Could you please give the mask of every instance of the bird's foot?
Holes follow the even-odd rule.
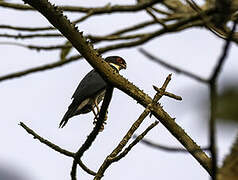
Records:
[[[100,129],[100,131],[101,133],[104,129],[104,125],[108,124],[106,123],[107,117],[107,113],[106,113],[103,123]],[[95,126],[99,117],[99,115],[98,115],[94,117],[93,123]]]

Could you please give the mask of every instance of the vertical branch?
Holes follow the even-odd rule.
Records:
[[[224,47],[223,50],[221,57],[219,59],[217,64],[209,81],[210,99],[210,110],[211,110],[210,114],[209,129],[209,134],[210,148],[212,160],[212,173],[211,175],[213,180],[216,180],[217,178],[217,159],[216,140],[216,129],[215,124],[216,126],[215,120],[216,120],[217,100],[217,79],[221,71],[221,69],[228,54],[228,52],[231,42],[233,34],[235,31],[236,26],[236,22],[235,22],[230,33],[229,34]]]
[[[105,97],[104,98],[101,109],[99,113],[99,117],[97,121],[96,125],[91,133],[90,133],[85,142],[79,149],[76,153],[75,156],[72,167],[71,173],[71,178],[72,180],[76,180],[77,179],[76,176],[77,164],[79,160],[80,162],[81,157],[82,157],[84,152],[92,145],[92,143],[96,138],[103,124],[106,114],[109,104],[111,100],[113,91],[113,87],[109,85],[108,85],[106,89]]]
[[[209,86],[210,96],[210,112],[209,129],[209,136],[210,148],[212,163],[212,173],[211,175],[213,180],[216,180],[217,168],[217,158],[216,141],[216,136],[215,138],[216,132],[215,122],[216,118],[215,117],[216,111],[217,95],[216,82],[210,82]]]

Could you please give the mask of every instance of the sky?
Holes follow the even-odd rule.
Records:
[[[72,159],[56,152],[35,139],[19,126],[19,122],[23,122],[43,137],[65,149],[76,152],[93,128],[93,114],[91,113],[72,118],[64,129],[59,129],[58,125],[71,101],[71,97],[79,82],[92,68],[85,60],[80,60],[52,70],[32,74],[19,78],[0,82],[0,115],[1,121],[0,136],[2,144],[0,150],[0,170],[9,169],[19,175],[19,179],[32,180],[59,179],[70,179],[70,172],[72,164]],[[167,90],[183,97],[183,101],[177,101],[164,97],[160,101],[164,108],[172,117],[176,117],[176,121],[199,145],[204,146],[208,145],[208,115],[201,110],[199,105],[200,100],[208,97],[208,87],[190,78],[155,64],[138,52],[138,48],[142,47],[157,56],[181,68],[203,77],[209,77],[221,52],[224,42],[209,31],[201,28],[192,28],[192,29],[159,37],[154,40],[135,48],[129,48],[107,52],[102,56],[119,55],[127,61],[127,70],[120,73],[152,97],[155,93],[152,85],[161,86],[168,74],[172,73],[172,79]],[[170,153],[153,149],[142,144],[137,144],[127,156],[120,161],[111,165],[105,173],[104,179],[152,179],[156,178],[167,179],[209,179],[207,173],[190,154]],[[92,170],[96,171],[109,153],[114,149],[132,124],[144,110],[137,102],[116,88],[109,109],[108,120],[105,129],[97,138],[90,149],[84,155],[82,160]],[[56,61],[59,59],[59,52],[31,51],[21,47],[7,45],[0,45],[0,76],[10,73]],[[84,23],[79,25],[79,29],[88,34],[103,35],[145,20],[151,18],[145,13],[140,13],[105,15],[89,19]],[[38,13],[8,10],[0,7],[0,24],[9,24],[17,26],[46,26],[50,24]],[[236,135],[237,125],[223,125],[217,124],[218,154],[220,164],[227,153]],[[238,64],[236,60],[238,55],[237,46],[233,44],[230,53],[224,66],[218,82],[220,92],[225,83],[237,83],[237,70]],[[150,131],[146,137],[154,142],[173,147],[182,147],[179,143],[166,129],[160,122],[157,127]],[[36,44],[47,45],[65,42],[65,39],[55,39],[44,40],[39,38],[22,41],[26,44]],[[92,0],[81,2],[71,0],[67,1],[67,5],[74,4],[81,6],[94,6],[105,5],[110,1],[100,1]],[[136,133],[137,134],[145,130],[148,125],[156,120],[148,116]],[[93,178],[78,167],[78,179],[91,179]],[[116,0],[110,4],[125,4],[134,3],[134,1],[122,1]],[[75,20],[77,14],[66,13],[70,20]],[[0,29],[0,33],[14,33],[14,31]],[[11,41],[17,41],[13,39],[0,38],[0,42]],[[58,5],[63,1],[53,1]],[[75,50],[70,55],[77,54]],[[203,108],[208,109],[209,104]],[[22,1],[10,1],[20,3]],[[105,45],[101,43],[98,47]]]

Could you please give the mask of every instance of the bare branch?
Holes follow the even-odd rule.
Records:
[[[216,66],[213,72],[209,81],[210,99],[210,108],[211,110],[209,124],[209,132],[210,148],[212,160],[212,176],[213,180],[216,180],[217,176],[217,159],[216,140],[216,125],[215,120],[216,122],[217,103],[217,79],[220,73],[222,67],[226,59],[231,42],[233,34],[236,28],[236,22],[235,22],[232,28],[232,30],[230,34],[229,34],[224,47],[223,50],[221,57],[220,57]]]
[[[173,153],[175,152],[188,153],[188,152],[185,148],[171,147],[166,146],[155,143],[150,141],[151,140],[142,139],[141,142],[142,143],[150,147],[154,148],[168,152],[173,152]],[[211,148],[207,147],[203,147],[205,148],[201,148],[201,150],[206,151],[207,151]],[[199,150],[194,150],[194,154],[197,151]],[[134,136],[135,139],[138,136]]]
[[[61,34],[57,33],[52,33],[36,34],[28,34],[24,35],[26,34],[23,35],[20,33],[16,35],[9,34],[3,33],[5,34],[0,34],[0,37],[9,38],[20,39],[33,38],[37,38],[35,37],[40,38],[52,38],[59,37],[63,37]]]
[[[170,12],[164,11],[160,9],[153,7],[150,8],[152,9],[156,12],[160,14],[167,15],[167,16],[171,16],[173,14]]]
[[[164,97],[165,96],[172,98],[176,100],[182,100],[182,97],[180,96],[178,96],[172,93],[168,92],[167,92],[164,90],[153,85],[154,90],[156,90],[158,92],[162,93]]]
[[[22,122],[21,121],[19,125],[25,129],[28,133],[32,135],[34,139],[37,139],[42,143],[46,145],[52,149],[58,152],[67,156],[72,157],[74,158],[76,154],[74,153],[61,148],[61,147],[58,146],[45,139],[36,133],[31,129],[28,127]],[[82,169],[89,174],[93,175],[97,174],[91,170],[85,165],[84,165],[82,161],[81,160],[77,162],[79,163],[79,164]]]
[[[152,11],[151,8],[147,8],[146,11],[157,23],[161,25],[166,29],[167,27],[163,20],[160,19],[155,16]]]
[[[0,42],[0,45],[11,45],[18,46],[26,48],[33,49],[38,51],[43,50],[57,50],[61,49],[70,48],[73,46],[71,45],[60,45],[44,46],[40,46],[30,45],[24,44],[13,42]]]
[[[118,161],[127,155],[132,148],[138,143],[142,140],[143,140],[144,136],[153,128],[157,125],[158,125],[159,121],[156,121],[153,123],[148,127],[146,129],[143,133],[136,137],[134,141],[122,152],[117,156],[116,157],[111,159],[112,162],[114,162]]]
[[[71,178],[72,180],[76,180],[77,179],[76,176],[77,163],[78,163],[86,150],[91,146],[93,142],[96,138],[101,129],[102,126],[108,109],[108,107],[110,103],[113,91],[113,87],[109,85],[106,89],[105,97],[104,98],[101,109],[99,113],[99,117],[96,123],[96,125],[91,133],[90,133],[85,142],[79,149],[76,153],[73,162],[71,173]]]
[[[202,82],[205,83],[206,83],[208,82],[209,81],[192,73],[181,69],[170,64],[165,61],[160,59],[160,58],[154,56],[145,50],[141,48],[140,47],[139,51],[148,58],[153,61],[159,64],[176,72],[179,73],[183,74],[189,77]]]
[[[149,114],[150,113],[150,109],[153,105],[157,104],[158,100],[164,95],[160,92],[157,92],[152,101],[153,102],[149,104],[139,117],[133,124],[126,134],[117,146],[105,160],[99,169],[94,179],[95,180],[100,180],[106,170],[113,162],[117,161],[118,155],[126,145],[131,138],[134,133],[139,127],[144,120]],[[171,73],[166,79],[164,83],[161,88],[162,90],[163,88],[164,92],[168,84],[171,79]],[[130,146],[129,144],[128,148],[130,148],[126,150],[120,155],[118,160],[128,153],[130,149],[131,148],[135,145],[133,144],[138,142],[137,141],[133,141],[135,142]],[[153,125],[151,125],[151,129],[154,125],[158,124],[156,123]],[[112,160],[115,159],[116,157],[116,160]]]
[[[129,13],[142,10],[147,7],[149,7],[161,1],[156,0],[150,0],[148,1],[144,1],[144,2],[133,5],[118,5],[110,6],[110,4],[105,5],[107,6],[93,8],[89,7],[85,7],[67,6],[59,6],[60,9],[66,11],[75,12],[88,13],[93,10],[94,14],[100,14],[118,12],[129,12]],[[0,1],[0,7],[4,7],[13,9],[18,10],[36,10],[31,7],[27,5],[13,3],[9,3],[2,1]]]
[[[210,76],[210,81],[216,81],[217,78],[220,72],[226,58],[227,57],[231,42],[234,31],[235,33],[236,27],[236,22],[234,22],[231,32],[230,32],[225,44],[224,49],[223,47],[223,51],[220,58],[219,59],[217,64],[213,72],[211,78]]]
[[[26,31],[32,32],[39,31],[54,30],[56,29],[53,27],[33,27],[35,28],[27,27],[20,27],[16,26],[4,25],[0,25],[0,28],[3,29],[9,29],[13,30]]]
[[[33,138],[36,139],[37,139],[42,143],[48,146],[58,152],[65,155],[70,157],[74,157],[75,155],[75,153],[67,151],[68,150],[63,149],[47,140],[43,138],[37,134],[31,129],[28,127],[22,122],[21,121],[19,125],[25,129],[29,134],[33,135]]]
[[[78,55],[75,56],[73,56],[64,61],[59,61],[52,63],[36,67],[32,68],[17,72],[8,74],[0,77],[0,82],[5,80],[9,80],[14,78],[18,78],[23,76],[29,74],[37,72],[40,72],[51,69],[65,65],[72,62],[76,61],[80,58],[82,57]]]

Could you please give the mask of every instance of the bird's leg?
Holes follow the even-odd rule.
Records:
[[[94,118],[93,124],[95,124],[97,119],[98,113],[96,113],[93,106],[92,105],[92,110],[95,117]]]
[[[97,101],[97,98],[95,98],[94,103],[95,107],[96,105],[97,113],[95,111],[93,106],[93,112],[95,116],[94,118],[94,122],[93,123],[95,124],[99,116],[100,109],[99,109]]]
[[[95,115],[93,124],[96,124],[97,120],[99,116],[100,109],[97,102],[97,97],[94,102],[97,110],[97,114],[94,110],[94,107],[93,109],[94,115]],[[100,130],[101,131],[103,131],[104,127],[104,124],[106,124],[106,122],[108,115],[107,117],[108,111],[107,109],[105,116],[103,124]]]

